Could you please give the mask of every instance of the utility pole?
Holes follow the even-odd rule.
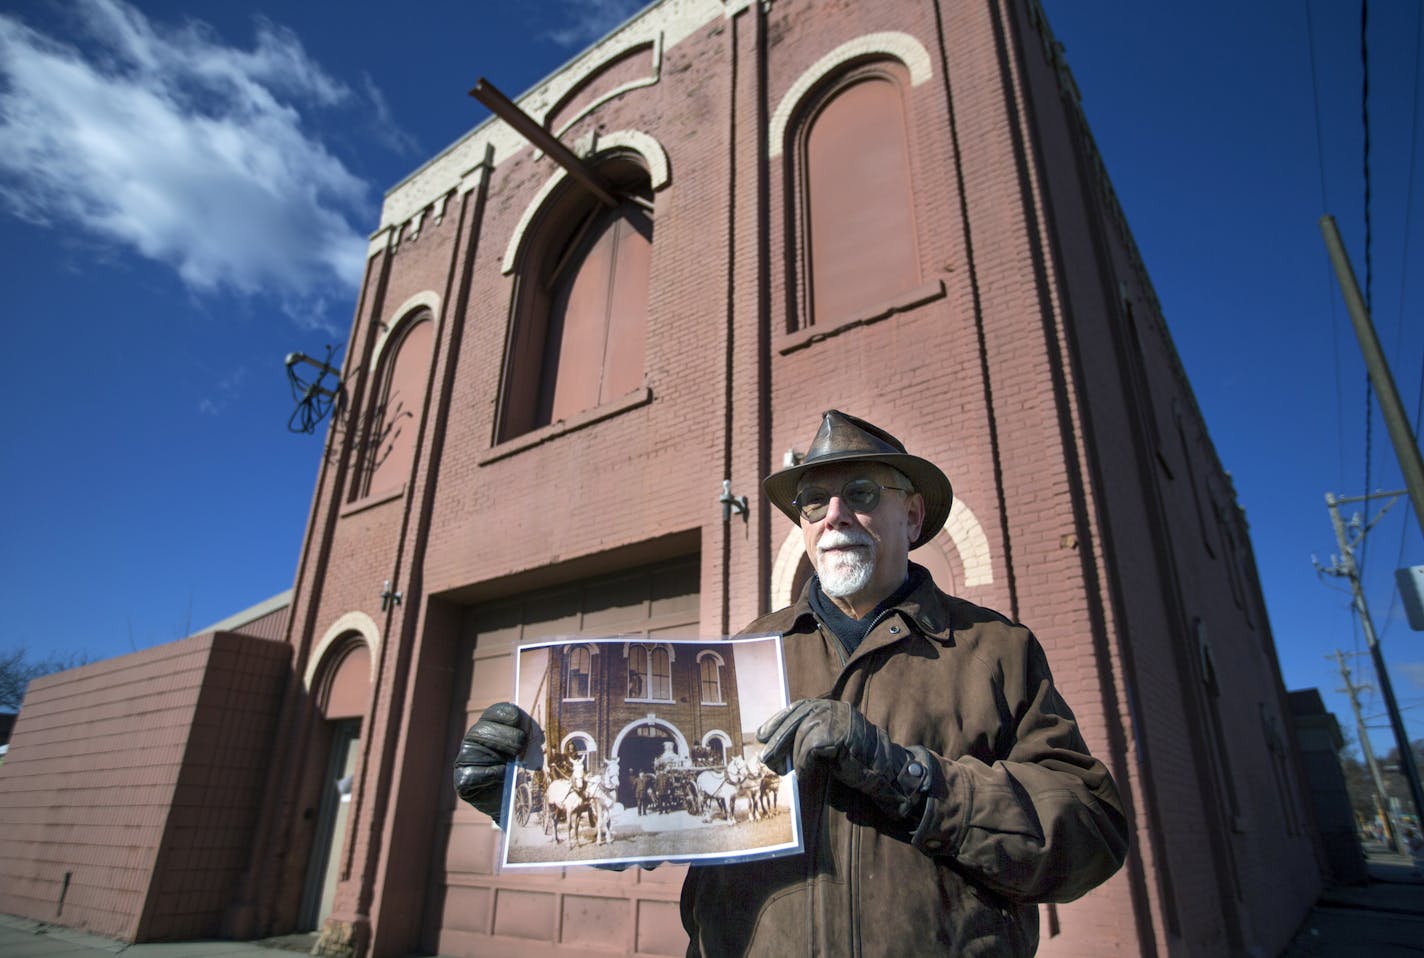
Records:
[[[1357,693],[1370,687],[1351,683],[1351,671],[1346,664],[1344,652],[1337,650],[1334,656],[1338,664],[1345,687],[1338,690],[1348,694],[1355,717],[1358,737],[1374,786],[1375,803],[1379,819],[1383,822],[1391,845],[1397,851],[1402,851],[1400,838],[1394,822],[1388,813],[1387,794],[1379,767],[1371,745]]]
[[[1381,412],[1386,424],[1420,528],[1424,532],[1424,463],[1417,440],[1413,433],[1363,299],[1333,217],[1327,214],[1320,219],[1320,227],[1359,342],[1369,378],[1378,398]],[[1416,806],[1420,803],[1416,773],[1414,786]]]
[[[1400,757],[1400,769],[1408,783],[1418,821],[1424,822],[1424,793],[1412,749],[1401,716],[1375,632],[1344,525],[1338,510],[1340,504],[1365,500],[1372,497],[1337,498],[1331,493],[1326,493],[1326,500],[1331,516],[1332,523],[1341,552],[1335,568],[1328,571],[1348,578],[1351,585],[1354,606],[1359,616],[1375,669],[1380,691],[1390,719]]]

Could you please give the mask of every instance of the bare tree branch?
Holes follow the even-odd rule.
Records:
[[[23,701],[28,684],[35,678],[87,664],[90,658],[82,654],[52,654],[42,659],[32,658],[26,645],[20,645],[7,650],[0,650],[0,711],[18,712]]]

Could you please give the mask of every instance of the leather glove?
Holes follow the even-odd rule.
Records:
[[[907,748],[891,742],[886,732],[866,719],[861,712],[846,702],[822,699],[801,699],[772,717],[757,730],[757,739],[767,745],[760,760],[774,771],[794,770],[802,776],[817,763],[824,763],[836,780],[869,796],[882,811],[900,820],[911,817],[921,812],[925,795],[931,791],[936,767],[927,750],[919,746]]]
[[[523,751],[527,737],[527,719],[517,706],[506,702],[489,706],[464,736],[453,769],[455,790],[458,796],[503,826],[501,815],[507,763],[515,759]]]

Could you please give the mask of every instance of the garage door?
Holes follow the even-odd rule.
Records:
[[[488,819],[450,797],[440,823],[446,839],[432,890],[438,913],[431,925],[439,929],[435,948],[445,956],[533,956],[586,954],[591,950],[617,954],[684,955],[687,943],[678,916],[678,897],[685,868],[672,866],[612,873],[586,867],[498,873],[498,836]],[[466,614],[449,741],[456,741],[487,705],[511,697],[514,681],[513,651],[519,644],[557,636],[650,635],[687,638],[698,637],[700,561],[695,555],[474,607]]]

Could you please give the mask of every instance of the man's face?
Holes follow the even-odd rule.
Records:
[[[803,476],[798,486],[798,497],[809,487],[817,487],[831,494],[825,514],[813,522],[802,515],[801,524],[806,551],[820,579],[822,591],[833,598],[849,600],[858,617],[899,588],[906,574],[909,545],[919,534],[924,516],[923,498],[917,493],[900,491],[894,487],[908,488],[908,482],[893,470],[876,463],[849,463],[815,468]],[[868,478],[884,487],[876,506],[862,513],[846,502],[842,494],[847,482]]]

